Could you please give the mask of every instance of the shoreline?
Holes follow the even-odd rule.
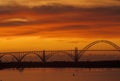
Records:
[[[22,63],[14,62],[4,63],[0,63],[0,71],[1,69],[12,68],[120,68],[120,60],[115,60],[117,61],[81,61],[76,63],[74,62],[68,62],[62,61],[48,62],[44,63],[40,62],[20,62]]]

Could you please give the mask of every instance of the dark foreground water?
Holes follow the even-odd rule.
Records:
[[[17,70],[10,69],[4,70],[0,70],[0,80],[5,81],[120,81],[120,69],[89,69],[73,68],[42,68],[38,69],[24,69],[24,70],[20,72]]]

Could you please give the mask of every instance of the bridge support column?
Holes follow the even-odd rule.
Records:
[[[45,63],[46,63],[46,54],[44,49],[43,51],[42,62]]]
[[[20,52],[18,57],[16,57],[16,59],[18,63],[18,64],[17,68],[23,68],[23,64],[22,61],[24,53]]]
[[[74,56],[74,62],[77,63],[78,63],[79,59],[78,50],[77,46],[75,49]]]

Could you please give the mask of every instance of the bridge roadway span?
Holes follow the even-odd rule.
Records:
[[[83,56],[86,51],[103,51],[101,50],[88,50],[89,48],[99,43],[103,43],[108,44],[115,48],[117,50],[103,50],[106,51],[119,51],[120,53],[120,47],[116,44],[110,41],[106,40],[98,40],[96,41],[95,41],[91,43],[86,46],[81,50],[78,50],[78,48],[76,48],[73,50],[57,50],[45,51],[47,50],[39,51],[31,51],[17,52],[1,52],[0,55],[0,61],[3,57],[8,56],[10,56],[16,60],[16,62],[22,62],[25,57],[27,57],[29,55],[34,55],[38,57],[39,57],[40,61],[43,61],[41,62],[46,63],[48,59],[49,59],[53,56],[58,54],[59,53],[63,53],[69,56],[74,62],[78,62],[82,56]]]

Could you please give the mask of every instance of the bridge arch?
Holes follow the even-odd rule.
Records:
[[[19,61],[19,60],[15,55],[11,54],[4,54],[0,56],[0,60],[6,56],[10,56],[14,58],[18,63]]]
[[[20,60],[22,62],[24,58],[28,56],[29,55],[33,55],[39,58],[41,62],[42,60],[42,58],[39,54],[35,53],[29,53],[24,55],[23,55]]]
[[[71,60],[74,60],[74,55],[71,55],[73,54],[66,51],[60,50],[58,51],[53,52],[55,53],[51,53],[53,58],[55,55],[55,54],[60,53],[65,54],[70,57]]]
[[[105,43],[110,45],[120,52],[120,47],[116,44],[110,41],[106,40],[97,40],[99,41],[95,41],[89,44],[82,49],[79,53],[79,60],[81,58],[86,51],[87,50],[91,47],[99,43]]]

